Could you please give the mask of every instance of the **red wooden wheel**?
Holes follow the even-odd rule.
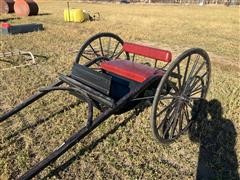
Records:
[[[15,13],[19,16],[28,16],[37,15],[39,10],[37,3],[32,0],[16,0],[15,5],[14,3],[14,7]]]

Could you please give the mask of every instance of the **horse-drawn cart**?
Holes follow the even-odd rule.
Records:
[[[20,177],[20,179],[28,179],[34,176],[59,157],[113,114],[121,114],[137,107],[141,104],[151,104],[152,108],[151,112],[150,121],[153,135],[158,142],[171,142],[187,131],[193,120],[193,115],[192,111],[195,101],[206,97],[207,91],[209,86],[210,72],[210,63],[208,55],[203,49],[197,48],[193,48],[184,52],[172,62],[172,52],[134,43],[125,42],[117,35],[110,33],[99,33],[87,40],[81,47],[76,58],[71,71],[68,75],[61,74],[58,80],[50,86],[40,89],[37,93],[21,103],[11,110],[0,116],[0,122],[2,122],[19,111],[50,92],[55,91],[68,91],[88,104],[88,118],[84,127],[74,134],[46,158]],[[93,119],[93,111],[97,109],[100,111],[100,115]]]

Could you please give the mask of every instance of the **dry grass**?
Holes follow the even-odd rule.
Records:
[[[232,173],[240,169],[233,165],[229,172],[221,171],[221,158],[229,160],[229,164],[239,166],[240,154],[240,143],[238,134],[240,133],[240,116],[239,47],[240,38],[239,33],[239,8],[216,7],[180,6],[96,4],[85,4],[79,3],[71,4],[94,12],[99,11],[103,17],[100,21],[77,24],[63,22],[63,11],[66,2],[50,1],[39,1],[40,13],[49,13],[50,14],[13,20],[9,21],[14,24],[34,22],[43,23],[45,27],[45,31],[12,36],[1,36],[1,48],[5,51],[16,48],[26,50],[30,50],[36,54],[47,56],[47,59],[37,57],[38,65],[9,71],[0,71],[0,114],[35,92],[39,87],[47,85],[57,77],[59,72],[69,72],[75,54],[70,51],[78,49],[83,42],[90,36],[98,32],[107,31],[117,33],[125,40],[146,42],[158,47],[163,47],[173,51],[175,56],[189,47],[201,47],[209,52],[212,62],[212,77],[210,91],[208,95],[208,100],[217,99],[221,102],[224,111],[223,118],[229,119],[233,126],[236,134],[230,134],[225,140],[225,124],[215,125],[207,124],[210,128],[202,133],[207,138],[215,137],[219,149],[214,156],[214,161],[208,165],[218,170],[219,173],[217,179],[236,178]],[[189,140],[188,136],[184,136],[174,143],[167,145],[157,144],[152,138],[149,122],[150,107],[136,117],[131,112],[118,116],[113,116],[90,135],[79,143],[56,162],[41,173],[38,177],[45,177],[69,179],[116,179],[194,179],[198,163],[200,143],[195,143]],[[15,178],[44,157],[64,141],[69,136],[83,125],[85,115],[85,105],[76,103],[76,99],[64,93],[53,93],[27,108],[17,115],[11,118],[0,126],[0,178]],[[234,143],[230,153],[223,158],[221,149],[226,149],[230,141]],[[1,18],[11,18],[15,15],[1,15]],[[4,63],[0,62],[0,67],[5,67]]]

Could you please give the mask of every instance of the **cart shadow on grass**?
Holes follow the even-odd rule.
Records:
[[[18,20],[22,18],[18,17],[12,17],[10,18],[6,18],[0,19],[0,22],[6,22],[14,20]]]
[[[206,179],[239,179],[238,168],[238,163],[236,153],[234,149],[236,142],[236,138],[237,134],[233,124],[230,120],[222,117],[222,108],[221,104],[218,100],[214,99],[209,101],[204,100],[196,101],[192,112],[193,116],[196,111],[197,113],[195,117],[197,117],[192,125],[189,130],[189,137],[191,141],[196,142],[200,144],[198,163],[196,177],[197,180]],[[60,178],[59,173],[67,169],[73,163],[77,160],[87,152],[91,152],[98,144],[104,140],[110,135],[115,133],[120,127],[124,127],[129,121],[138,115],[138,112],[133,112],[130,116],[103,135],[98,139],[94,141],[89,145],[81,149],[77,154],[73,156],[61,165],[57,167],[53,170],[46,176],[42,179],[47,179],[56,176]],[[209,112],[210,118],[207,117]]]
[[[10,145],[16,143],[20,134],[27,130],[34,129],[41,125],[41,124],[45,123],[50,120],[54,117],[63,113],[70,110],[70,109],[74,108],[78,106],[83,102],[79,100],[77,100],[77,101],[67,106],[62,107],[62,108],[57,111],[52,113],[48,116],[43,118],[39,118],[35,123],[31,124],[28,123],[25,119],[23,114],[19,113],[18,115],[22,120],[24,124],[24,126],[18,130],[10,134],[3,139],[6,141],[8,141],[8,143],[9,144],[0,146],[0,152],[6,148]]]
[[[235,147],[237,134],[234,126],[231,120],[222,117],[223,113],[223,109],[220,102],[216,99],[214,99],[209,101],[203,100],[196,102],[192,112],[194,116],[194,112],[196,109],[200,110],[200,114],[197,117],[192,125],[189,130],[189,139],[200,144],[197,170],[196,175],[196,180],[207,179],[234,179],[239,180],[237,156],[234,147]]]
[[[47,122],[48,121],[52,118],[65,112],[70,110],[71,109],[76,107],[83,103],[83,101],[79,100],[77,100],[77,101],[67,106],[65,106],[57,111],[52,113],[48,116],[44,118],[39,118],[35,123],[31,124],[24,122],[26,125],[17,131],[14,132],[10,134],[6,137],[4,139],[9,141],[13,141],[9,144],[15,143],[15,141],[16,140],[11,140],[22,133],[27,130],[36,128],[40,125]],[[131,120],[132,117],[136,116],[142,111],[144,107],[145,108],[149,106],[150,105],[146,103],[144,104],[140,104],[142,105],[135,109],[134,109],[133,113],[124,121],[115,127],[114,129],[116,129],[114,132],[121,126],[124,124],[124,125]],[[18,116],[24,119],[24,117],[20,112]],[[0,148],[0,152],[1,151],[2,148]],[[108,131],[108,133],[106,135],[110,133]],[[111,132],[110,134],[112,134]]]
[[[61,179],[61,175],[60,177],[59,173],[67,169],[68,168],[83,155],[88,152],[90,152],[99,145],[99,143],[103,142],[108,136],[114,134],[119,128],[124,127],[128,124],[127,123],[136,118],[142,110],[142,108],[147,106],[149,105],[145,104],[143,106],[138,109],[133,110],[130,115],[129,115],[122,121],[116,125],[111,129],[107,132],[102,135],[101,137],[94,141],[93,141],[88,145],[80,149],[77,154],[76,154],[69,159],[65,162],[51,171],[51,172],[44,177],[43,178],[44,180],[47,179],[51,178],[55,176],[60,179]]]
[[[68,160],[53,170],[46,176],[42,179],[47,179],[56,176],[60,178],[58,174],[66,169],[73,163],[77,160],[87,152],[91,152],[97,145],[105,140],[109,135],[113,134],[121,127],[125,127],[127,124],[129,122],[138,116],[140,112],[142,112],[144,108],[148,107],[149,105],[148,103],[144,103],[139,106],[132,111],[124,120],[116,125],[111,129],[107,132],[102,135],[101,137],[94,141],[90,144],[82,148],[77,154],[73,156]],[[33,129],[46,122],[50,120],[55,116],[63,113],[69,110],[78,106],[83,102],[78,100],[78,101],[73,103],[68,106],[66,106],[44,118],[38,120],[33,124],[29,124],[15,132],[6,137],[5,139],[9,141],[9,140],[13,141],[9,144],[12,144],[16,142],[16,141],[15,137],[27,130],[32,129]],[[17,116],[22,116],[21,113]],[[0,152],[2,148],[3,149],[5,148],[3,146],[0,150]]]
[[[52,13],[39,13],[38,16],[45,16],[52,15]]]
[[[53,170],[46,176],[42,179],[47,179],[57,175],[60,179],[60,177],[58,173],[65,170],[66,169],[73,163],[77,160],[87,152],[91,152],[97,145],[106,139],[109,135],[113,134],[121,127],[125,127],[127,124],[129,122],[139,115],[139,113],[143,111],[144,108],[149,107],[149,103],[142,103],[131,112],[123,121],[119,123],[107,132],[102,135],[101,137],[94,141],[90,144],[84,147],[75,155],[61,165],[57,167],[57,168]],[[67,106],[65,106],[59,110],[50,114],[50,115],[44,118],[42,118],[38,120],[33,124],[29,124],[25,126],[17,131],[9,135],[5,138],[7,140],[12,142],[8,143],[8,147],[11,144],[15,143],[17,140],[15,137],[27,130],[36,128],[40,125],[47,122],[47,121],[51,120],[54,116],[59,115],[69,110],[78,106],[83,103],[82,101],[78,100],[77,101]],[[24,118],[20,112],[19,114],[20,117]],[[2,147],[1,146],[0,151],[6,148]]]
[[[78,101],[75,102],[67,106],[65,106],[59,110],[53,113],[52,113],[48,116],[44,118],[39,118],[34,124],[30,124],[26,122],[25,121],[26,126],[23,127],[17,131],[9,135],[4,139],[9,140],[10,140],[15,137],[27,130],[29,129],[33,129],[42,124],[48,121],[52,118],[65,112],[73,108],[78,106],[82,103],[84,102],[78,100]],[[21,116],[21,114],[18,115]]]

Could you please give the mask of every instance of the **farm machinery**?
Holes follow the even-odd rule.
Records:
[[[28,179],[32,178],[57,159],[112,115],[118,115],[140,106],[144,107],[151,106],[150,122],[153,136],[158,142],[165,143],[172,142],[189,129],[197,113],[192,113],[195,102],[206,97],[209,85],[211,69],[209,57],[207,53],[202,49],[198,48],[193,48],[185,51],[172,61],[172,55],[170,51],[160,49],[135,43],[125,42],[117,35],[106,32],[96,34],[87,40],[81,47],[73,64],[72,71],[68,74],[61,74],[56,82],[44,88],[39,89],[37,93],[27,99],[7,112],[0,116],[0,122],[4,121],[32,103],[51,92],[56,91],[66,91],[87,103],[88,110],[88,116],[85,126],[70,137],[63,144],[57,148],[46,158],[41,161],[20,177],[20,179]],[[95,110],[102,112],[94,119],[93,116]]]

